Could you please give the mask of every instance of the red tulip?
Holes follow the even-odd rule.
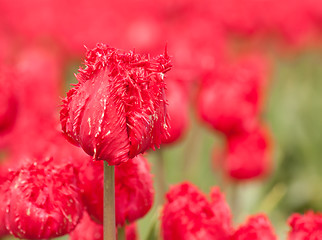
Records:
[[[32,121],[36,119],[40,119],[44,121],[48,118],[52,119],[55,117],[58,110],[60,89],[63,85],[62,70],[62,65],[59,57],[55,55],[55,53],[45,48],[35,47],[31,47],[22,50],[17,57],[16,70],[18,87],[16,88],[19,95],[20,115],[27,121],[25,118],[30,118],[29,121]]]
[[[227,224],[226,220],[230,218],[230,212],[228,217],[223,215],[228,213],[226,207],[227,207],[217,201],[222,201],[214,197],[212,203],[194,186],[189,183],[184,183],[172,187],[165,197],[167,197],[167,201],[163,208],[162,217],[162,234],[164,239],[169,240],[187,240],[185,239],[194,240],[204,239],[221,240],[229,239],[230,232],[230,228]],[[216,209],[219,207],[224,207],[224,209]],[[216,195],[215,191],[213,194]]]
[[[258,214],[254,216],[253,216],[248,219],[246,223],[242,224],[235,232],[232,236],[231,240],[250,240],[248,239],[257,240],[277,240],[277,238],[275,234],[272,226],[268,218],[263,214]]]
[[[250,179],[258,177],[263,177],[270,171],[272,162],[271,157],[271,143],[270,136],[268,130],[263,127],[258,127],[258,128],[250,132],[245,133],[238,135],[228,137],[227,142],[227,147],[226,154],[224,158],[224,170],[227,175],[234,179]]]
[[[57,116],[59,104],[59,94],[62,83],[62,67],[58,57],[46,49],[38,47],[32,47],[21,50],[17,56],[15,67],[14,90],[16,95],[17,107],[17,115],[15,123],[10,133],[5,135],[6,138],[0,138],[0,145],[9,146],[10,150],[19,152],[22,144],[25,148],[26,143],[34,151],[34,146],[31,147],[33,141],[38,141],[40,135],[47,135],[48,129],[58,129],[58,125]],[[29,136],[31,132],[34,136]],[[14,150],[10,148],[15,148]]]
[[[309,211],[303,215],[296,213],[290,216],[288,220],[288,224],[290,225],[291,229],[288,234],[288,240],[315,240],[322,239],[322,213],[314,213],[313,211]]]
[[[44,239],[57,237],[71,232],[77,225],[83,213],[83,207],[79,190],[77,176],[74,168],[69,164],[55,167],[50,165],[48,161],[43,163],[34,163],[23,168],[13,173],[13,177],[8,192],[8,204],[6,218],[6,226],[11,234],[19,238],[36,239]]]
[[[226,135],[230,135],[252,130],[256,125],[262,108],[263,98],[267,83],[266,76],[267,69],[266,62],[263,58],[256,56],[251,56],[240,60],[237,64],[231,65],[226,65],[218,66],[217,69],[206,77],[200,89],[198,100],[198,109],[201,119],[209,124],[216,130],[220,131]]]
[[[88,51],[85,62],[86,68],[80,69],[77,78],[79,83],[67,93],[61,112],[62,129],[71,142],[81,146],[87,154],[98,160],[105,160],[111,165],[116,165],[126,161],[154,146],[159,147],[162,136],[167,134],[166,111],[164,92],[165,83],[163,79],[164,73],[170,69],[169,58],[166,54],[153,59],[133,53],[122,53],[103,44],[98,44],[96,48]]]
[[[115,167],[115,198],[116,226],[122,226],[127,222],[132,222],[144,216],[150,209],[153,203],[154,193],[152,178],[147,160],[141,156],[137,156],[127,162]],[[99,223],[103,223],[103,166],[102,162],[90,162],[81,173],[81,187],[83,194],[83,200],[88,212],[92,219]]]

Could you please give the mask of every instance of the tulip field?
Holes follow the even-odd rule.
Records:
[[[26,0],[0,0],[0,239],[118,240],[322,240],[322,0],[230,0],[224,1],[166,0],[162,1],[132,0]]]

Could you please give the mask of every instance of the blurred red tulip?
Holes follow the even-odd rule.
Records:
[[[271,154],[271,141],[268,130],[263,127],[258,127],[258,128],[250,132],[228,137],[227,142],[227,148],[223,163],[224,167],[224,172],[230,177],[237,180],[252,179],[258,177],[263,177],[270,171],[272,163]]]
[[[301,215],[297,213],[291,215],[288,220],[288,223],[291,228],[291,229],[288,234],[288,240],[315,240],[322,239],[322,213],[317,212],[317,213],[312,212],[314,211],[309,211],[302,215]]]
[[[200,90],[198,100],[198,109],[201,119],[209,124],[215,129],[227,135],[235,134],[251,130],[255,127],[260,113],[262,109],[263,101],[267,84],[267,63],[264,58],[257,56],[249,56],[239,60],[235,65],[223,65],[218,67],[215,71],[205,78]]]
[[[39,140],[38,136],[45,131],[51,128],[57,129],[59,98],[59,93],[63,83],[61,62],[58,56],[46,48],[36,47],[26,47],[15,56],[15,62],[13,70],[15,73],[15,77],[13,80],[13,91],[14,91],[17,103],[17,114],[15,123],[11,131],[2,138],[0,140],[0,146],[4,147],[8,147],[20,148],[17,143],[18,140],[21,144],[26,143],[30,146],[31,144],[29,133],[33,131],[35,135],[31,137]]]
[[[164,240],[187,240],[185,239],[194,240],[205,239],[222,240],[229,239],[231,227],[227,225],[228,221],[225,220],[230,219],[230,213],[227,209],[227,205],[221,203],[222,199],[217,197],[216,189],[213,190],[213,196],[212,203],[194,186],[189,183],[183,183],[172,187],[166,196],[167,201],[163,208],[161,220],[162,222],[162,235]],[[220,207],[224,209],[216,209]],[[229,214],[226,217],[225,214]]]

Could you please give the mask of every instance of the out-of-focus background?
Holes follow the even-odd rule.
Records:
[[[226,195],[232,209],[236,224],[242,222],[248,215],[260,212],[267,213],[280,239],[285,239],[288,229],[286,219],[294,212],[304,213],[308,210],[322,211],[322,99],[321,95],[322,89],[322,0],[239,0],[171,1],[121,0],[117,1],[97,0],[88,1],[84,0],[0,0],[0,63],[4,70],[9,65],[20,85],[19,93],[23,92],[30,101],[24,105],[26,110],[31,102],[39,103],[37,111],[25,115],[31,118],[44,108],[52,108],[54,116],[58,119],[60,99],[76,80],[73,75],[83,63],[86,51],[101,42],[126,51],[131,50],[153,56],[163,53],[166,45],[174,66],[167,76],[168,81],[175,79],[184,90],[175,106],[180,115],[171,117],[178,125],[177,138],[170,143],[162,145],[161,149],[147,155],[155,176],[156,194],[156,203],[150,212],[138,222],[140,239],[152,239],[156,228],[162,198],[159,194],[158,175],[161,167],[157,163],[161,153],[164,159],[165,187],[186,180],[196,184],[204,193],[209,193],[210,187],[218,185]],[[200,112],[200,95],[204,84],[221,75],[220,69],[236,64],[245,56],[256,56],[261,65],[264,61],[265,86],[258,93],[263,100],[257,118],[269,129],[272,147],[269,162],[264,174],[244,179],[232,177],[222,161],[216,163],[216,149],[225,148],[227,136],[207,122]],[[29,74],[42,77],[27,85],[23,77]],[[0,146],[6,142],[6,132],[0,138]],[[209,114],[218,111],[215,103],[213,108],[209,108]],[[228,78],[235,68],[228,67]],[[30,70],[39,67],[40,75]],[[240,104],[238,97],[235,104]],[[47,99],[52,95],[52,101]],[[21,135],[15,138],[25,138]],[[226,89],[231,89],[229,84]]]

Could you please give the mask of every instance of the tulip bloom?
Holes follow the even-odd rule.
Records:
[[[258,177],[263,177],[270,171],[272,159],[271,158],[271,141],[270,136],[268,130],[263,127],[258,127],[253,131],[234,136],[228,137],[227,142],[227,146],[226,155],[224,161],[224,170],[227,175],[234,179],[241,180],[246,179],[250,179]]]
[[[216,130],[221,132],[227,136],[240,133],[254,129],[258,121],[262,109],[267,83],[267,63],[265,59],[256,55],[246,57],[233,64],[227,64],[217,67],[215,71],[205,77],[200,90],[198,100],[198,111],[202,120],[209,124]]]
[[[172,187],[166,196],[167,198],[167,202],[164,206],[162,216],[162,231],[163,239],[170,240],[183,240],[187,239],[192,240],[206,239],[219,240],[227,240],[229,239],[231,227],[226,224],[230,221],[230,213],[227,209],[228,205],[220,203],[224,199],[219,196],[217,190],[213,188],[212,199],[211,203],[196,187],[189,183],[183,183]]]
[[[84,69],[80,69],[77,78],[79,83],[67,93],[67,97],[63,101],[61,116],[62,130],[71,142],[82,147],[85,152],[97,160],[105,160],[110,165],[117,165],[145,151],[149,148],[160,147],[162,136],[167,134],[167,117],[166,108],[164,75],[171,67],[167,53],[153,59],[133,53],[122,53],[103,44],[98,44],[96,48],[87,52]]]
[[[288,240],[300,240],[304,239],[313,240],[322,239],[322,213],[314,213],[313,211],[309,211],[303,215],[296,213],[290,216],[288,220],[288,224],[290,225],[291,229],[288,235]]]
[[[74,168],[69,164],[58,167],[51,166],[48,161],[43,163],[34,163],[19,170],[13,173],[12,180],[8,190],[8,201],[6,217],[6,226],[10,233],[19,238],[36,239],[46,239],[61,236],[70,232],[76,227],[83,213],[83,206],[78,186],[78,179]]]
[[[255,240],[277,240],[277,238],[275,234],[272,226],[268,218],[263,214],[259,214],[249,218],[246,223],[241,225],[235,232],[232,236],[230,240],[246,240],[250,239]]]

